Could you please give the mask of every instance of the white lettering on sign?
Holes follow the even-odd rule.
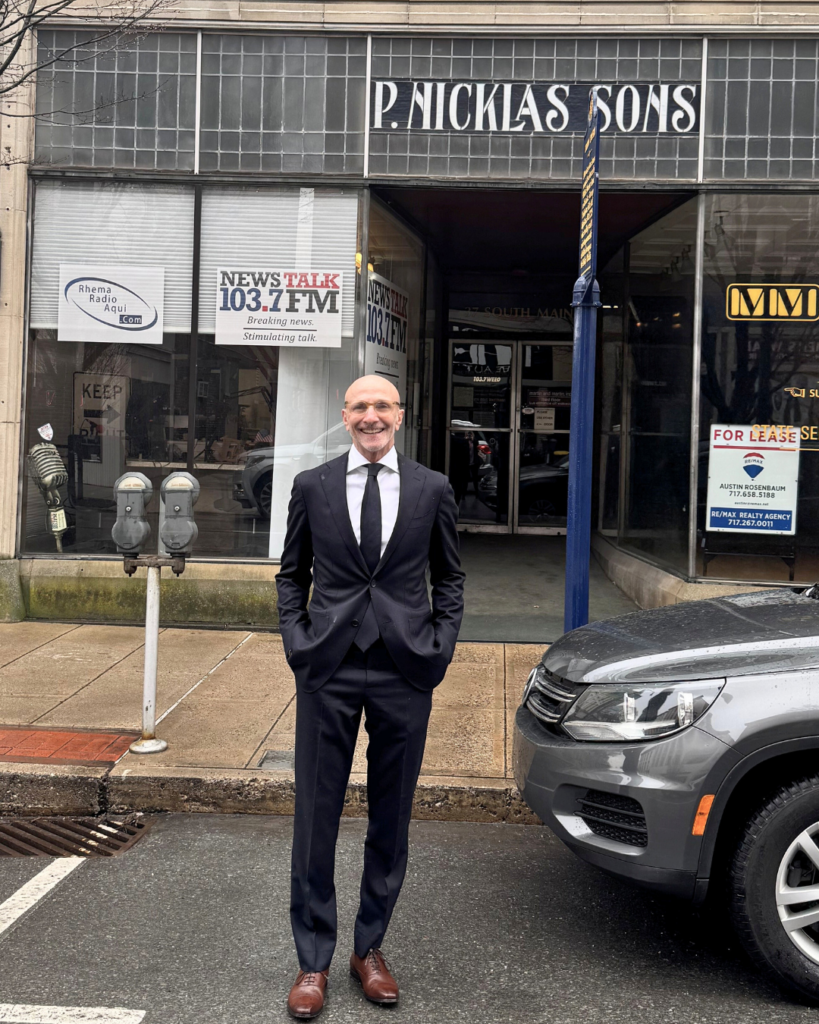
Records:
[[[533,134],[585,133],[590,92],[596,93],[601,120],[599,131],[623,134],[687,134],[699,130],[699,84],[694,82],[677,83],[655,82],[604,83],[586,82],[515,82],[375,80],[371,87],[371,127],[372,131],[489,132]]]

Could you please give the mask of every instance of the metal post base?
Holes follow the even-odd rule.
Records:
[[[131,744],[129,748],[130,751],[137,754],[146,754],[159,753],[165,751],[168,746],[167,741],[155,738],[143,738]]]

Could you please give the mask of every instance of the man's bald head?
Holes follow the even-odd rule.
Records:
[[[394,436],[403,421],[399,392],[391,382],[378,375],[366,375],[353,382],[346,392],[342,418],[356,448],[368,461],[377,462],[394,446]]]
[[[363,397],[366,396],[374,396],[383,397],[386,401],[400,403],[400,396],[396,387],[387,379],[375,374],[371,374],[360,377],[351,384],[345,395],[345,405],[351,405],[360,400],[369,401],[378,401],[377,397]]]

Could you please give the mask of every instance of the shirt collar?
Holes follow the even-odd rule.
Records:
[[[347,471],[348,474],[358,468],[369,464],[369,461],[353,446],[349,449]],[[377,461],[386,468],[394,472],[398,473],[398,464],[397,451],[394,445],[382,459]]]

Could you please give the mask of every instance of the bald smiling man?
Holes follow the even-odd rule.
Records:
[[[324,1006],[329,969],[336,942],[335,844],[362,711],[368,736],[368,830],[350,970],[372,1002],[388,1006],[398,1001],[398,987],[380,950],[406,871],[411,804],[422,762],[433,689],[440,683],[453,656],[463,612],[463,577],[458,556],[457,507],[447,478],[397,453],[394,439],[403,421],[398,392],[390,382],[375,375],[360,378],[348,388],[341,416],[353,442],[348,454],[295,477],[288,517],[287,533],[277,581],[281,632],[287,659],[297,681],[296,796],[291,878],[291,921],[300,967],[288,1000],[289,1014],[298,1019],[313,1019]],[[431,601],[426,579],[429,568]]]

